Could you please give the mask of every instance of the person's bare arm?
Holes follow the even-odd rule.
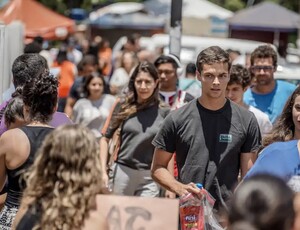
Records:
[[[185,184],[181,183],[175,179],[173,175],[169,172],[167,168],[170,161],[173,155],[172,154],[160,149],[156,148],[154,153],[151,170],[152,176],[153,179],[163,187],[168,190],[175,193],[179,196],[183,195],[189,192],[200,194],[200,191],[194,183]]]
[[[241,153],[240,163],[241,167],[241,179],[243,179],[246,174],[253,165],[257,158],[257,153],[250,152],[248,153]]]
[[[106,169],[107,169],[108,151],[108,145],[109,139],[105,137],[101,137],[100,140],[100,162],[103,173],[102,171],[102,189],[104,193],[109,192],[108,189],[108,177]]]
[[[6,144],[5,142],[6,140],[7,142],[5,132],[0,138],[0,170],[0,192],[3,189],[6,182],[6,167],[5,160],[6,148]]]
[[[167,166],[169,173],[170,171],[170,174],[174,176],[174,166],[175,162],[174,155],[169,162],[168,164],[168,168]],[[167,198],[172,198],[170,199],[176,198],[176,194],[168,190],[166,190],[164,196]]]
[[[64,111],[69,117],[70,118],[72,118],[73,108],[76,102],[76,100],[75,99],[71,97],[67,97],[66,105]]]

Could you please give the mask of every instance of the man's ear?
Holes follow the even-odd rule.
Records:
[[[246,92],[249,87],[250,86],[246,86],[243,90],[244,94]]]
[[[196,74],[197,80],[201,81],[201,75],[199,71],[197,70],[196,69]]]

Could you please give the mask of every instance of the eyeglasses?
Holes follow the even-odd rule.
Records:
[[[153,86],[154,82],[155,81],[143,80],[137,80],[136,79],[135,84],[137,87],[141,87],[144,82],[144,86],[147,88],[149,88]]]
[[[158,70],[158,74],[160,75],[164,73],[166,75],[170,75],[174,73],[174,70]]]
[[[252,71],[257,72],[258,72],[262,70],[266,72],[268,72],[272,71],[274,67],[272,66],[252,66],[251,69]]]

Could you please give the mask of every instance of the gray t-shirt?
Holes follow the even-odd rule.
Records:
[[[157,133],[164,119],[169,112],[169,108],[161,108],[157,105],[154,105],[139,111],[135,114],[127,119],[123,123],[121,131],[121,143],[120,148],[116,162],[118,163],[134,169],[140,169],[149,170],[151,166],[154,151],[154,147],[151,143],[154,137]],[[112,137],[114,130],[110,126],[103,135],[108,138]],[[116,110],[120,109],[120,106],[116,106]],[[114,110],[114,115],[116,112]]]
[[[218,200],[227,200],[231,194],[231,190],[237,181],[240,165],[240,159],[241,153],[252,152],[256,150],[260,144],[261,138],[259,127],[256,119],[252,113],[228,100],[223,108],[216,111],[212,111],[205,108],[195,99],[186,105],[170,113],[166,118],[159,132],[152,142],[154,146],[170,153],[176,152],[176,157],[178,169],[178,178],[180,182],[187,183],[194,182],[203,184],[208,191]]]

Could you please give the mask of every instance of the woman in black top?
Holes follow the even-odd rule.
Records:
[[[101,192],[101,175],[102,171],[100,167],[99,145],[94,135],[89,129],[79,125],[65,125],[57,128],[47,136],[38,152],[36,160],[31,168],[25,175],[27,186],[24,192],[24,196],[20,209],[13,225],[17,225],[17,230],[21,230],[42,229],[46,230],[67,229],[71,230],[75,229],[90,230],[94,229],[91,225],[94,221],[89,218],[91,215],[90,211],[99,211],[95,199],[96,195]],[[97,226],[97,229],[106,230],[105,226]]]
[[[31,79],[23,86],[22,97],[24,104],[24,117],[27,122],[28,120],[28,125],[6,131],[0,138],[0,189],[2,189],[5,183],[7,176],[7,196],[3,210],[0,213],[0,230],[6,230],[11,229],[11,225],[18,210],[22,196],[25,184],[22,178],[23,173],[31,166],[35,158],[36,152],[46,135],[54,129],[47,124],[51,120],[52,116],[56,109],[57,101],[57,93],[58,81],[46,71]]]
[[[164,107],[158,96],[159,85],[158,74],[153,64],[148,62],[142,62],[134,70],[130,79],[128,87],[128,95],[118,103],[113,111],[111,119],[107,119],[106,123],[102,131],[103,136],[100,140],[101,167],[105,168],[108,156],[108,144],[114,133],[121,126],[120,136],[121,140],[120,148],[117,155],[116,164],[114,165],[113,178],[114,183],[112,189],[114,194],[120,195],[137,196],[148,196],[153,197],[158,196],[159,191],[159,187],[151,178],[150,170],[154,149],[151,142],[158,130],[160,125],[169,111],[169,108]],[[103,188],[108,188],[109,182],[107,173],[103,173]]]

